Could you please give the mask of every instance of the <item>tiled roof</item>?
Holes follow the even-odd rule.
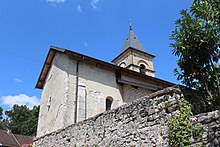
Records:
[[[173,83],[160,79],[146,75],[140,73],[129,69],[123,68],[119,66],[105,62],[85,55],[74,52],[70,50],[53,46],[51,46],[49,51],[42,69],[36,85],[36,88],[43,89],[43,86],[45,82],[46,77],[52,64],[54,57],[56,53],[62,53],[67,55],[73,59],[78,60],[82,60],[86,61],[100,64],[104,66],[112,69],[116,71],[125,72],[125,73],[133,75],[137,77],[150,80],[156,82],[157,84],[161,84],[167,87],[174,85]],[[149,54],[150,56],[154,57],[154,56]]]
[[[24,144],[32,144],[33,142],[33,137],[21,135],[14,134],[14,138],[12,134],[13,133],[4,130],[0,130],[0,146],[3,145],[1,146],[12,147],[18,147]],[[18,143],[16,142],[18,141]],[[16,140],[17,138],[17,141]]]
[[[142,44],[134,33],[132,28],[130,28],[128,35],[122,47],[121,52],[121,53],[128,49],[129,48],[133,48],[139,50],[143,52],[146,52],[146,50]]]

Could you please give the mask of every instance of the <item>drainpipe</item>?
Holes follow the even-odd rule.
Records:
[[[78,92],[79,78],[79,62],[81,61],[77,60],[76,67],[76,87],[75,100],[75,112],[74,123],[78,122],[77,121],[77,109],[78,105],[77,107],[78,97]]]

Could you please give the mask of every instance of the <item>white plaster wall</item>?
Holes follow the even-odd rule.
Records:
[[[121,93],[122,87],[116,83],[115,71],[104,67],[102,65],[96,64],[89,64],[84,62],[80,62],[79,71],[80,80],[79,78],[80,83],[84,83],[86,86],[86,96],[87,94],[86,101],[86,118],[88,118],[98,114],[99,113],[103,112],[106,110],[105,106],[105,102],[106,98],[110,96],[110,97],[114,98],[113,99],[112,109],[116,108],[121,105],[124,104]]]
[[[41,104],[39,118],[37,136],[41,136],[52,131],[54,131],[62,128],[68,125],[73,123],[74,119],[74,113],[67,113],[70,112],[74,112],[74,97],[71,95],[76,92],[75,91],[73,87],[75,87],[75,77],[70,73],[74,73],[74,68],[75,70],[74,64],[70,64],[74,61],[70,61],[66,55],[57,53],[55,56],[48,74],[45,84],[43,88],[41,99]],[[50,107],[48,107],[48,100],[50,96],[51,98]],[[71,93],[70,91],[71,88]]]
[[[39,119],[37,137],[41,136],[45,134],[65,127],[69,125],[74,123],[75,111],[76,80],[76,61],[72,59],[68,58],[68,56],[64,54],[57,53],[54,58],[44,86],[42,91],[41,104]],[[78,87],[78,103],[77,122],[93,116],[106,110],[105,105],[105,99],[109,96],[114,99],[112,106],[112,108],[116,108],[123,104],[122,96],[120,90],[121,89],[119,85],[117,85],[115,77],[115,71],[109,69],[103,68],[94,64],[86,63],[83,61],[79,61],[79,84],[85,86],[85,92],[83,92],[82,87]],[[50,107],[47,106],[49,97],[51,97]],[[85,107],[83,106],[85,102]]]
[[[56,53],[46,80],[42,93],[41,104],[38,127],[37,137],[41,136],[45,134],[65,127],[69,125],[74,123],[75,113],[76,80],[76,65],[77,61],[71,58],[71,60],[67,55],[60,53]],[[77,122],[93,116],[103,112],[106,110],[106,106],[105,101],[107,97],[112,97],[113,99],[112,109],[116,108],[141,96],[150,92],[142,88],[134,89],[128,86],[118,85],[116,82],[115,70],[110,68],[103,67],[102,65],[82,60],[79,63],[79,79],[78,83],[82,86],[77,88],[79,90],[78,95]],[[122,78],[139,82],[145,82],[132,78],[126,77],[126,75],[122,75]],[[51,97],[50,108],[47,106],[49,97]],[[130,97],[125,99],[123,98],[129,96]]]

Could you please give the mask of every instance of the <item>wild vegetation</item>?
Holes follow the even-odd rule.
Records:
[[[173,54],[179,57],[179,60],[177,62],[179,68],[174,70],[177,79],[181,81],[183,85],[182,89],[185,99],[181,99],[180,106],[180,111],[178,115],[173,117],[170,121],[169,126],[169,141],[171,146],[189,146],[190,144],[189,138],[193,137],[195,138],[200,136],[203,128],[197,127],[192,128],[189,118],[192,114],[192,110],[195,113],[205,112],[213,110],[220,109],[220,67],[219,63],[220,55],[220,0],[194,0],[191,6],[189,11],[185,10],[181,10],[181,18],[176,21],[176,27],[171,36],[171,40],[175,41],[170,45],[173,49]],[[191,103],[193,108],[191,109]]]
[[[191,129],[192,127],[189,118],[192,115],[191,106],[186,100],[182,98],[179,104],[180,107],[180,111],[178,115],[172,117],[169,123],[169,141],[171,146],[185,147],[190,145],[190,141],[189,140],[191,136]]]
[[[173,49],[173,54],[179,57],[179,60],[177,62],[179,68],[174,70],[175,74],[185,87],[183,91],[186,98],[188,100],[195,106],[200,106],[200,112],[210,111],[214,109],[220,109],[220,68],[219,64],[220,52],[220,0],[194,0],[191,6],[189,11],[185,10],[180,11],[182,17],[176,21],[176,27],[171,36],[171,40],[175,41],[170,45]]]
[[[9,130],[13,133],[15,134],[19,134],[31,136],[35,136],[37,131],[37,126],[39,111],[40,106],[34,106],[33,109],[29,109],[26,105],[20,105],[22,106],[16,105],[15,104],[11,110],[4,111],[6,116],[7,117],[3,118],[3,110],[0,106],[0,129]]]

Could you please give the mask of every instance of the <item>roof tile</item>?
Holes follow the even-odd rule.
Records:
[[[121,53],[125,51],[126,50],[131,47],[132,48],[139,50],[143,52],[146,52],[146,50],[142,44],[134,33],[131,27],[128,34],[128,35],[122,47],[121,52]]]
[[[14,137],[15,137],[20,144],[20,145],[27,144],[32,144],[33,142],[33,137],[21,135],[14,134],[14,136],[13,138],[12,133],[5,130],[0,130],[0,144],[4,146],[13,147],[19,147],[19,144],[15,141]]]

